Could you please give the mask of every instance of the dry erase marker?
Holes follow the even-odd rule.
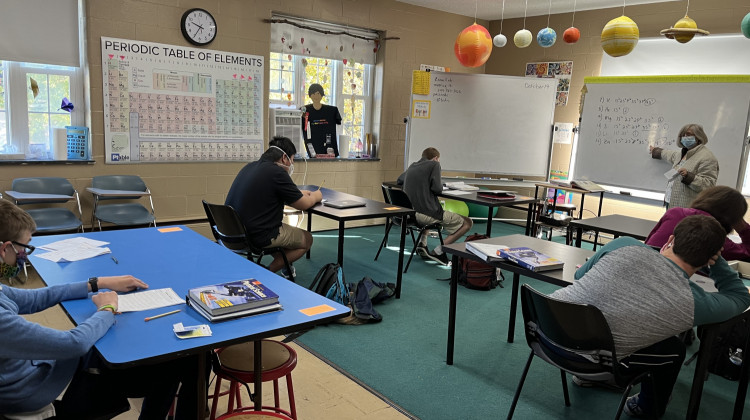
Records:
[[[159,318],[163,317],[180,312],[182,311],[180,310],[175,310],[165,313],[159,314],[154,316],[148,317],[145,318],[144,321],[148,322],[148,321]]]
[[[114,264],[119,264],[119,261],[113,256],[111,256],[111,259],[116,263]]]

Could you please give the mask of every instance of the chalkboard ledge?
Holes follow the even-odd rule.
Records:
[[[0,159],[0,165],[69,165],[90,164],[94,164],[96,160],[40,160],[42,159],[34,160],[22,160],[4,159]]]

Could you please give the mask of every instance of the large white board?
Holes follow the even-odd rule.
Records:
[[[264,58],[259,56],[138,41],[101,37],[102,59],[106,163],[123,163],[194,161],[246,161],[258,159],[263,151],[263,88]]]
[[[681,127],[692,122],[702,125],[708,137],[708,147],[718,159],[720,168],[718,184],[737,187],[741,176],[740,171],[745,158],[744,144],[748,131],[748,117],[750,110],[750,76],[654,76],[650,77],[594,77],[585,79],[587,91],[584,104],[576,153],[575,177],[609,185],[664,193],[667,181],[663,174],[671,168],[668,163],[650,158],[649,145],[670,149],[678,149],[677,136]]]
[[[551,150],[551,139],[557,81],[553,79],[532,79],[521,77],[433,72],[429,73],[429,94],[412,94],[406,159],[407,163],[417,161],[426,147],[436,147],[441,153],[442,170],[527,176],[547,176],[550,162]]]

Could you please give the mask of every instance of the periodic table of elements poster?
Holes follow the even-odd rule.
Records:
[[[264,58],[259,56],[138,41],[101,37],[102,55],[106,163],[115,163],[225,161],[250,161],[258,159],[263,151],[263,88]]]

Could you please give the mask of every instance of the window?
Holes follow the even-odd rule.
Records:
[[[54,128],[62,128],[68,125],[83,125],[83,119],[83,94],[79,68],[7,61],[0,61],[0,153],[9,154],[24,154],[27,159],[47,159],[52,157],[52,140]],[[78,108],[78,112],[69,113],[61,108],[63,98],[68,98]]]
[[[374,80],[374,66],[379,44],[378,32],[332,24],[280,16],[274,16],[279,19],[271,25],[272,34],[269,67],[269,100],[272,107],[298,109],[310,102],[307,93],[308,87],[314,83],[322,85],[326,94],[320,102],[338,107],[342,119],[341,134],[350,136],[349,153],[363,152],[366,133],[371,132],[371,121]],[[310,28],[316,28],[328,34],[323,34]],[[343,32],[357,36],[339,35]]]

